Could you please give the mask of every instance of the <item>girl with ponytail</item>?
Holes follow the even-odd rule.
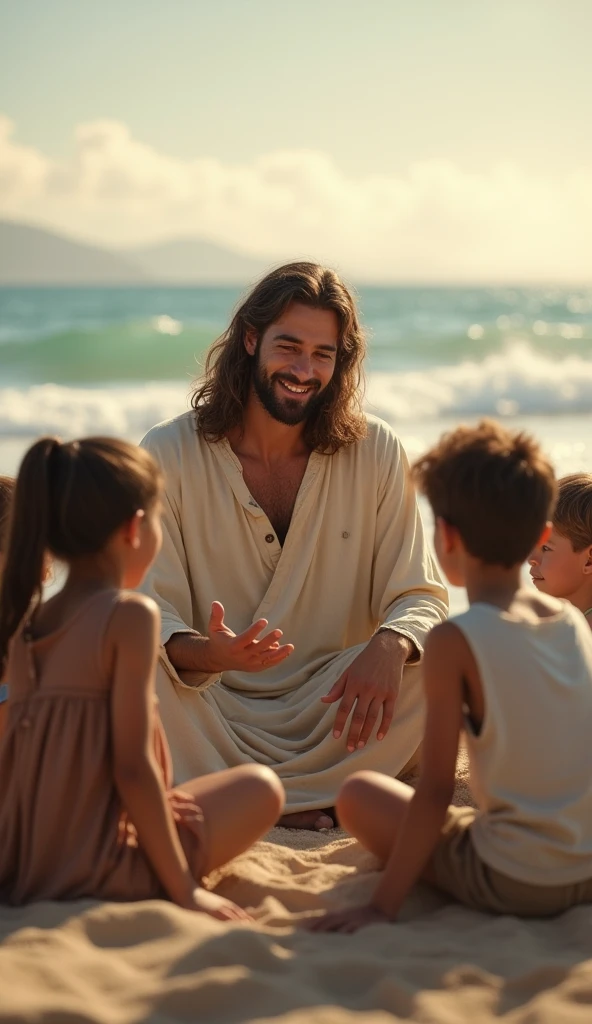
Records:
[[[5,735],[0,740],[0,901],[16,905],[35,900],[91,898],[126,900],[166,897],[183,907],[224,919],[245,919],[249,916],[234,904],[201,887],[202,877],[248,847],[278,819],[283,806],[283,790],[270,769],[250,764],[186,782],[181,789],[172,789],[170,755],[155,705],[154,684],[159,647],[159,611],[152,600],[135,592],[161,545],[160,508],[162,481],[150,453],[115,438],[89,438],[64,444],[49,436],[34,443],[25,456],[16,482],[0,587],[0,678],[6,669],[11,684]],[[45,602],[41,601],[46,553],[65,564],[68,572],[64,588]]]

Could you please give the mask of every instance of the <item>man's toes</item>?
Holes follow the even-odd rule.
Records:
[[[313,810],[309,811],[290,813],[282,816],[279,820],[277,824],[282,827],[298,829],[313,830],[319,831],[331,829],[335,826],[332,817],[323,811],[318,811]]]

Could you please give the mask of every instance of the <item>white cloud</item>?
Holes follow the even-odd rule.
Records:
[[[404,175],[375,174],[356,178],[345,174],[326,154],[302,150],[270,152],[249,163],[225,164],[211,157],[186,161],[173,158],[134,138],[125,124],[107,119],[79,125],[71,157],[61,163],[15,141],[13,123],[0,116],[0,215],[37,221],[104,244],[124,245],[179,235],[201,235],[231,246],[277,258],[306,254],[336,263],[353,274],[384,278],[465,280],[554,278],[558,280],[590,277],[592,226],[592,169],[579,167],[563,179],[525,174],[517,165],[501,162],[485,174],[472,173],[448,161],[432,160],[411,164]]]
[[[0,113],[0,210],[9,210],[13,208],[18,209],[20,204],[44,192],[50,162],[34,149],[19,144],[13,141],[14,123],[8,118]]]

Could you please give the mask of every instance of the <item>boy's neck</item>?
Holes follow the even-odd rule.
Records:
[[[592,608],[592,579],[584,577],[585,581],[578,589],[575,593],[569,595],[569,602],[585,614],[588,611]]]
[[[465,567],[465,586],[469,604],[480,602],[496,606],[503,610],[509,608],[516,594],[521,589],[521,565],[513,566],[509,568],[485,564],[477,559],[469,558]]]

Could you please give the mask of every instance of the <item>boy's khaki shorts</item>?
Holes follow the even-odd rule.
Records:
[[[433,867],[439,888],[471,908],[489,912],[527,917],[540,917],[556,915],[577,904],[592,903],[592,879],[583,882],[553,886],[532,885],[508,877],[487,865],[478,855],[471,841],[470,826],[477,813],[472,807],[449,807],[441,838],[432,858]]]

